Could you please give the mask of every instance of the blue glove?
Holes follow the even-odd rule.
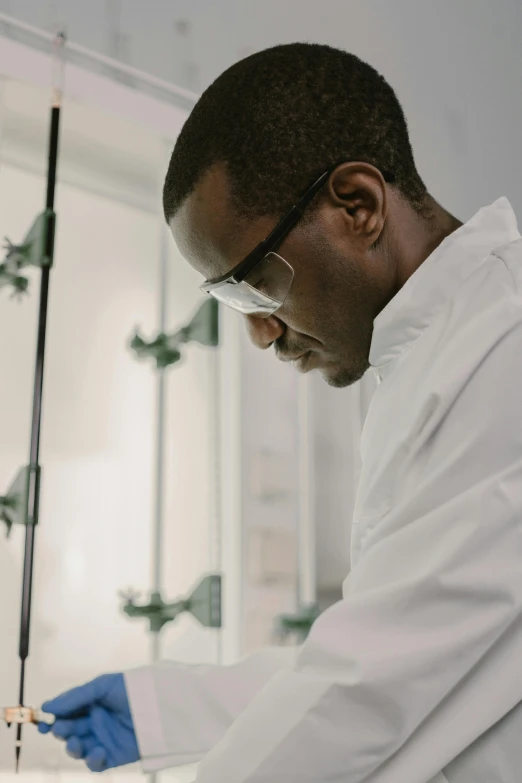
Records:
[[[38,727],[40,732],[45,734],[51,731],[55,737],[65,740],[67,752],[73,758],[84,759],[88,768],[93,772],[101,772],[107,769],[134,762],[140,758],[123,675],[123,673],[103,675],[82,686],[72,689],[42,705],[43,711],[56,715],[56,722],[51,726],[41,723]]]

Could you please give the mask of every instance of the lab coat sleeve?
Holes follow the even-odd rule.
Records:
[[[504,336],[460,389],[440,387],[427,402],[428,418],[405,457],[392,510],[377,521],[364,543],[363,553],[345,583],[343,599],[318,617],[293,666],[277,674],[250,704],[200,765],[196,783],[425,783],[522,699],[522,633],[520,620],[522,601],[522,420],[520,394],[522,379],[522,335],[519,327]]]
[[[146,772],[198,762],[221,738],[234,720],[270,679],[280,670],[293,662],[298,647],[266,647],[232,665],[192,665],[168,661],[127,671],[124,676],[143,768]]]

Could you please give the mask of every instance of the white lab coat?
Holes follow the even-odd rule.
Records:
[[[322,614],[300,650],[264,650],[231,667],[189,666],[169,662],[128,672],[125,676],[145,770],[200,761],[197,783],[521,783],[522,771],[522,243],[510,203],[502,197],[448,237],[418,269],[375,321],[369,361],[380,378],[364,427],[361,449],[362,467],[353,523],[350,573],[343,586],[343,599]]]

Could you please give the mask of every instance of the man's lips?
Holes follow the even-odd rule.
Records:
[[[315,364],[316,366],[319,355],[312,350],[310,350],[303,353],[297,354],[278,355],[278,357],[281,361],[288,362],[293,362],[295,368],[302,373],[307,372]],[[314,363],[314,357],[316,361]]]
[[[280,361],[287,362],[291,362],[296,361],[302,357],[307,355],[311,351],[307,351],[299,354],[278,354],[277,357]]]

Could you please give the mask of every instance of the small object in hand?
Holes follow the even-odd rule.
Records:
[[[51,726],[55,721],[55,716],[49,713],[46,713],[39,709],[21,706],[15,707],[7,707],[0,710],[0,717],[10,726],[12,723],[17,724],[32,723],[36,724],[41,723],[45,723]]]

